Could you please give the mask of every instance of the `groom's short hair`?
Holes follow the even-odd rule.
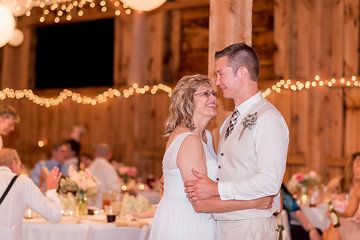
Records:
[[[251,80],[256,81],[258,80],[259,72],[259,59],[258,55],[252,47],[244,43],[235,43],[215,53],[215,59],[223,57],[228,57],[228,63],[232,70],[235,75],[240,67],[245,67],[249,72]]]

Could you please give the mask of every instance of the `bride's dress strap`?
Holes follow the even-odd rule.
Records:
[[[193,132],[184,132],[182,133],[181,133],[177,136],[175,138],[170,144],[164,155],[163,162],[163,170],[169,170],[178,169],[178,167],[176,161],[178,153],[179,150],[182,143],[185,139],[188,136],[194,134]]]

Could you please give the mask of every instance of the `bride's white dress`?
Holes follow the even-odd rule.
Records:
[[[193,133],[189,132],[185,132],[176,137],[166,151],[163,158],[164,193],[156,211],[151,227],[150,240],[211,240],[215,239],[215,223],[212,214],[202,213],[195,212],[184,191],[184,183],[176,163],[177,155],[180,147],[185,138]],[[209,144],[202,143],[206,157],[206,162],[208,175],[213,181],[216,177],[217,167],[216,155],[211,144],[211,138],[207,137]]]

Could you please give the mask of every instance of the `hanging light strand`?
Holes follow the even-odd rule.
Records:
[[[153,95],[157,94],[159,91],[164,92],[170,95],[173,89],[163,84],[153,85],[155,86],[149,87],[147,84],[143,87],[139,87],[137,83],[135,83],[130,87],[121,91],[113,88],[110,88],[102,93],[94,97],[84,96],[79,93],[66,89],[60,92],[57,97],[53,97],[49,98],[41,97],[33,93],[33,91],[29,89],[20,90],[16,90],[8,88],[3,89],[0,93],[0,100],[3,100],[7,98],[19,99],[26,98],[34,103],[38,105],[47,107],[56,106],[63,102],[64,100],[69,99],[79,104],[83,104],[94,105],[107,102],[110,99],[116,97],[121,97],[128,98],[136,94],[141,95],[148,93],[150,93]]]
[[[290,90],[295,92],[298,91],[307,90],[311,88],[318,87],[330,87],[328,88],[337,87],[360,87],[360,82],[358,81],[358,77],[354,76],[350,78],[346,79],[343,77],[338,79],[334,78],[329,79],[325,80],[321,79],[319,75],[316,75],[312,81],[304,81],[306,82],[297,81],[289,79],[286,80],[282,79],[274,84],[272,87],[266,89],[263,93],[263,97],[266,97],[273,93],[279,93],[283,90]]]
[[[47,107],[56,106],[63,102],[64,100],[69,99],[79,104],[94,105],[107,102],[109,99],[122,97],[126,99],[131,97],[137,94],[137,95],[165,93],[171,96],[172,88],[163,84],[158,84],[151,87],[147,85],[140,87],[136,82],[129,87],[122,90],[111,88],[93,97],[85,96],[67,89],[62,90],[57,97],[45,98],[47,97],[41,97],[33,93],[31,89],[17,90],[6,88],[0,91],[0,100],[3,100],[7,98],[18,99],[26,98],[34,103],[38,105]],[[336,87],[343,87],[360,88],[360,84],[359,77],[353,76],[347,79],[343,77],[338,79],[334,78],[322,80],[317,74],[312,81],[301,81],[288,79],[286,80],[283,79],[272,85],[272,87],[266,89],[262,94],[266,98],[271,94],[281,93],[282,91],[289,90],[295,92],[306,90],[317,87],[327,87],[331,88]]]
[[[115,16],[120,16],[122,12],[128,15],[132,13],[131,9],[126,5],[121,2],[121,0],[70,0],[66,1],[48,0],[39,0],[36,5],[41,9],[41,14],[39,18],[39,22],[43,23],[48,19],[53,19],[54,23],[58,23],[62,21],[71,21],[75,17],[83,17],[85,13],[91,13],[90,9],[98,8],[100,13],[105,13],[111,10]],[[28,10],[25,15],[30,17],[32,14],[32,10]]]

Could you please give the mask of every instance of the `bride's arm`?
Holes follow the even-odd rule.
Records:
[[[198,212],[218,213],[249,209],[266,209],[271,208],[274,196],[268,196],[253,200],[222,200],[218,197],[213,197],[208,199],[196,201],[192,202],[194,209]]]
[[[203,149],[203,145],[199,137],[195,135],[190,135],[185,138],[180,147],[177,157],[176,162],[181,174],[183,181],[184,182],[192,180],[196,180],[196,177],[192,173],[192,169],[196,169],[203,174],[207,175],[207,172],[205,160],[205,154]],[[194,209],[197,211],[197,207],[195,203],[192,203]]]

